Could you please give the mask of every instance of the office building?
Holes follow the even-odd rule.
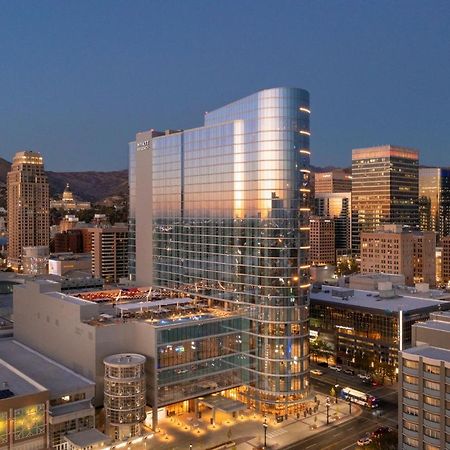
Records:
[[[441,274],[442,274],[441,278],[443,283],[448,284],[450,281],[450,236],[448,236],[442,239],[442,246],[441,269]]]
[[[62,209],[66,211],[76,211],[90,209],[92,205],[88,202],[82,202],[76,199],[75,198],[70,188],[69,184],[67,184],[60,200],[50,200],[50,208]]]
[[[122,278],[128,277],[128,226],[121,224],[117,224],[113,226],[97,227],[88,229],[91,237],[92,277],[99,277],[104,279],[106,283],[117,283]]]
[[[428,319],[431,313],[440,310],[450,310],[450,305],[448,301],[436,299],[427,294],[414,296],[407,290],[395,288],[388,282],[382,282],[377,292],[348,289],[324,285],[311,291],[310,322],[311,329],[320,340],[328,344],[333,351],[334,358],[338,364],[363,372],[371,372],[379,376],[396,377],[398,352],[411,346],[412,324]]]
[[[352,188],[352,176],[342,169],[334,169],[328,172],[316,172],[314,175],[314,183],[315,195],[320,194],[342,193],[346,193],[351,192]]]
[[[422,282],[427,283],[431,286],[436,285],[436,264],[435,260],[436,254],[435,233],[430,231],[423,232],[396,225],[383,225],[375,232],[361,232],[361,274],[378,272],[390,274],[399,274],[404,275],[406,284],[411,285]]]
[[[413,329],[413,347],[401,352],[399,356],[399,368],[400,372],[399,383],[399,448],[410,450],[415,449],[440,450],[450,447],[450,404],[448,399],[450,390],[450,314],[446,312],[430,314],[430,321],[414,324]]]
[[[81,229],[72,228],[65,231],[59,232],[55,234],[50,243],[50,249],[52,253],[65,253],[69,252],[76,253],[83,253],[84,248],[83,241],[83,233]]]
[[[8,265],[17,270],[22,269],[23,248],[31,246],[49,246],[49,189],[48,180],[45,174],[42,156],[38,153],[30,151],[16,152],[10,171],[7,176],[7,199],[8,221]]]
[[[303,90],[292,88],[275,88],[261,91],[205,114],[204,126],[186,131],[168,131],[158,137],[153,130],[137,134],[135,157],[135,193],[135,215],[136,279],[138,284],[160,286],[198,295],[221,302],[230,310],[246,304],[248,310],[248,329],[244,332],[251,347],[247,354],[250,366],[247,371],[251,377],[242,393],[256,410],[274,414],[288,414],[309,396],[308,345],[309,233],[310,167],[309,93]]]
[[[310,220],[310,261],[312,265],[325,265],[329,264],[334,265],[336,261],[335,236],[335,223],[333,219],[325,217],[312,216]]]
[[[435,231],[438,237],[438,242],[440,242],[441,238],[450,235],[450,168],[419,168],[419,194],[420,216],[420,226],[422,230]]]
[[[417,150],[389,145],[370,148],[356,149],[352,150],[352,229],[353,251],[358,254],[360,250],[360,233],[374,231],[382,224],[394,224],[419,227],[419,207],[418,203],[419,175],[419,154]]]
[[[65,253],[58,253],[50,255],[48,262],[48,273],[53,275],[66,276],[74,273],[75,272],[83,272],[90,275],[92,266],[92,259],[90,253],[84,254],[76,254],[69,252]]]
[[[335,228],[335,248],[338,256],[351,254],[351,191],[348,192],[330,193],[317,193],[316,191],[314,202],[314,215],[322,217],[327,217],[333,219]]]

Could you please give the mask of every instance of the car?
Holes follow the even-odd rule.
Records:
[[[372,438],[378,438],[384,435],[392,432],[393,430],[392,428],[384,426],[380,426],[382,427],[379,427],[371,433]]]
[[[364,378],[363,380],[362,378],[362,383],[368,385],[372,385],[372,379],[370,378]]]
[[[355,374],[354,370],[350,369],[344,369],[343,372],[344,373],[348,375],[355,375]]]
[[[370,380],[370,376],[363,374],[356,374],[358,375],[356,376],[362,380]]]
[[[339,372],[343,371],[341,370],[343,369],[339,366],[329,365],[329,367],[328,365],[329,369]]]
[[[323,375],[323,372],[317,369],[313,369],[309,372],[313,375],[319,376]]]
[[[318,365],[319,366],[327,368],[329,365],[327,362],[319,362]]]
[[[361,447],[368,445],[370,445],[372,443],[372,439],[370,437],[366,436],[361,438],[357,441],[357,445]]]

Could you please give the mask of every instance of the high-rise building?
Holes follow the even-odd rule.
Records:
[[[413,347],[403,351],[399,356],[399,449],[420,449],[435,450],[447,448],[450,441],[449,424],[450,419],[448,394],[450,390],[450,313],[446,311],[431,313],[429,321],[415,323],[412,328]]]
[[[106,283],[117,283],[122,278],[128,277],[128,227],[123,224],[116,224],[115,226],[97,227],[88,229],[91,236],[92,277],[100,277],[104,279]]]
[[[23,248],[31,246],[49,246],[50,233],[49,214],[49,186],[47,177],[44,171],[43,159],[40,153],[30,151],[16,152],[10,171],[7,176],[8,239],[8,263],[13,269],[17,270],[21,268],[22,264]]]
[[[359,253],[360,233],[364,231],[375,231],[381,224],[391,223],[413,227],[419,227],[418,187],[418,172],[419,154],[417,150],[396,146],[387,145],[369,148],[357,149],[352,150],[352,246],[354,253]]]
[[[351,251],[351,192],[329,193],[315,193],[314,210],[314,215],[322,217],[328,217],[333,219],[335,227],[335,245],[336,253],[339,255],[349,254]]]
[[[405,276],[406,284],[410,285],[423,282],[433,286],[436,282],[436,240],[435,233],[430,231],[422,232],[405,228],[399,225],[382,225],[377,231],[361,233],[361,273],[376,273],[401,274]]]
[[[315,194],[341,193],[342,192],[351,192],[352,186],[352,176],[344,171],[343,169],[334,169],[328,172],[316,172],[314,175],[314,182]]]
[[[436,231],[439,243],[441,238],[450,235],[450,169],[446,168],[419,168],[419,198],[420,226],[422,230]]]
[[[446,237],[442,239],[442,246],[441,269],[441,276],[442,282],[448,284],[450,281],[450,236],[446,236]]]
[[[309,224],[310,168],[309,93],[303,90],[292,88],[276,88],[263,90],[206,114],[204,127],[182,131],[169,131],[158,137],[151,131],[136,136],[135,167],[135,183],[130,197],[135,196],[136,252],[136,283],[175,289],[206,298],[212,303],[220,304],[230,309],[245,308],[245,326],[241,331],[245,367],[240,394],[247,404],[260,411],[276,414],[288,414],[309,396],[308,298],[309,280]]]
[[[336,260],[335,237],[335,223],[332,218],[326,217],[312,216],[310,220],[310,261],[312,265],[318,265],[335,264]]]

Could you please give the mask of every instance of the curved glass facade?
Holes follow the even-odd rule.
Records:
[[[222,303],[224,307],[244,309],[247,320],[243,320],[242,352],[246,355],[245,381],[249,405],[263,412],[285,413],[309,395],[308,299],[309,277],[309,181],[310,131],[309,92],[294,88],[275,88],[261,91],[206,114],[204,127],[152,138],[153,272],[153,285],[168,287],[197,294]]]

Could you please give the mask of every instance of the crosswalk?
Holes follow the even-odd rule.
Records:
[[[284,428],[280,428],[282,429],[275,430],[268,433],[267,432],[267,437],[268,439],[272,439],[273,438],[284,434],[288,432],[288,430]]]

